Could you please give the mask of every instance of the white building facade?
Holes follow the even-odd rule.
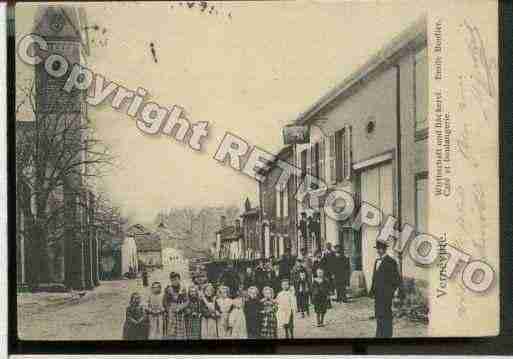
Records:
[[[328,192],[339,189],[352,193],[358,208],[360,203],[366,202],[378,208],[387,215],[395,216],[401,226],[408,222],[420,231],[426,228],[427,217],[427,138],[428,74],[426,48],[426,19],[422,19],[395,39],[341,84],[314,104],[295,121],[297,125],[310,126],[310,143],[296,145],[294,149],[294,162],[303,174],[309,174],[322,180],[328,185]],[[311,200],[298,204],[298,216],[302,211],[312,216],[317,211],[320,216],[320,238],[310,243],[297,243],[300,248],[307,247],[309,254],[329,243],[341,246],[350,259],[352,274],[352,287],[370,290],[376,253],[374,248],[379,228],[364,225],[360,230],[353,230],[352,225],[354,217],[342,222],[328,218],[322,209],[326,195],[317,197],[318,190],[310,190]],[[426,285],[427,273],[413,263],[409,257],[397,258],[403,277],[415,278],[422,285]]]

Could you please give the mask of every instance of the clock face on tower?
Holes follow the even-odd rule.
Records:
[[[52,15],[50,19],[50,26],[52,30],[56,32],[60,32],[62,29],[64,25],[64,16],[63,18],[62,14],[56,13]]]

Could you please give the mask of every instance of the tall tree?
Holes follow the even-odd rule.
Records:
[[[67,100],[57,101],[43,112],[35,95],[35,87],[33,82],[17,89],[22,96],[17,108],[16,135],[16,167],[17,201],[25,220],[26,238],[30,241],[27,253],[29,263],[27,277],[29,284],[49,282],[53,279],[49,256],[49,246],[55,241],[62,241],[67,234],[83,230],[85,210],[88,204],[86,195],[90,190],[90,179],[96,178],[112,165],[113,158],[108,148],[95,138],[91,124],[86,117],[83,106],[77,108],[76,103]],[[22,121],[22,111],[32,111],[32,121]]]

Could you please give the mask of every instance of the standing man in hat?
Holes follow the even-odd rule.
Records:
[[[305,212],[301,212],[301,217],[299,221],[298,227],[300,236],[300,243],[305,249],[308,248],[308,240],[307,235],[308,237],[308,226],[306,214]]]
[[[349,284],[350,272],[350,263],[349,258],[345,257],[344,248],[339,245],[335,245],[335,263],[333,267],[334,269],[334,280],[336,292],[336,302],[347,302],[346,292],[346,288]]]
[[[378,256],[375,263],[370,294],[375,297],[375,316],[377,323],[376,338],[391,338],[393,334],[392,302],[394,294],[400,283],[400,277],[397,262],[387,254],[387,244],[379,241],[377,241],[375,246]]]

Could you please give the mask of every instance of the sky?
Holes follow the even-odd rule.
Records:
[[[233,133],[250,143],[275,154],[282,147],[281,128],[292,121],[329,90],[341,82],[395,36],[420,17],[426,10],[424,3],[417,1],[291,2],[209,2],[204,12],[199,4],[176,3],[88,3],[86,7],[91,51],[86,64],[92,71],[133,90],[143,86],[150,94],[145,98],[167,107],[178,105],[184,108],[191,122],[209,121],[209,135],[204,142],[204,150],[199,153],[169,137],[144,135],[129,116],[106,105],[89,108],[89,115],[98,137],[112,149],[118,163],[103,180],[102,189],[131,221],[150,224],[160,210],[181,206],[242,205],[247,196],[256,204],[257,192],[256,181],[217,162],[213,157],[226,131]],[[35,7],[28,4],[17,4],[16,27],[18,37],[30,31]],[[154,44],[156,63],[151,52],[150,43]]]

